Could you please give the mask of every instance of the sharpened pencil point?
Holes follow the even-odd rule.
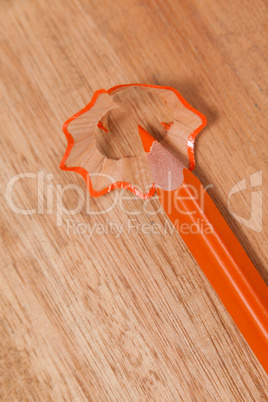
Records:
[[[156,141],[142,126],[138,125],[138,128],[140,136],[143,146],[144,150],[146,153],[150,153],[153,143]]]

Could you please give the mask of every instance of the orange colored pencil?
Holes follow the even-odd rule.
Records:
[[[160,202],[170,220],[174,224],[188,248],[211,284],[247,342],[268,374],[268,293],[266,285],[237,239],[197,177],[187,169],[145,130],[139,126],[139,131],[152,173]],[[192,227],[196,228],[193,232],[188,229]]]

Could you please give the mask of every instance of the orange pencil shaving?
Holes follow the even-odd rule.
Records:
[[[268,296],[267,287],[237,239],[199,180],[145,130],[139,125],[139,132],[148,160],[161,205],[174,225],[179,221],[179,232],[183,240],[189,249],[249,345],[268,374]],[[204,223],[209,230],[184,231],[183,227],[189,227],[194,224],[197,229]]]

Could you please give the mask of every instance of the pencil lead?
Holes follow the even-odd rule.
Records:
[[[142,126],[138,125],[138,128],[140,136],[143,146],[144,150],[146,153],[150,153],[153,143],[156,141],[155,138],[150,135]]]

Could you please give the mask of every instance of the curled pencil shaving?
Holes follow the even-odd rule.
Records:
[[[101,89],[95,92],[89,104],[65,122],[63,128],[68,144],[63,158],[60,164],[61,170],[74,171],[83,176],[91,196],[97,197],[118,188],[126,188],[144,200],[153,196],[156,190],[146,157],[144,153],[138,131],[138,125],[141,125],[151,134],[185,166],[191,170],[195,168],[194,147],[194,142],[197,135],[206,124],[206,119],[203,115],[188,104],[178,91],[170,87],[166,87],[138,84],[116,86],[108,90]]]

